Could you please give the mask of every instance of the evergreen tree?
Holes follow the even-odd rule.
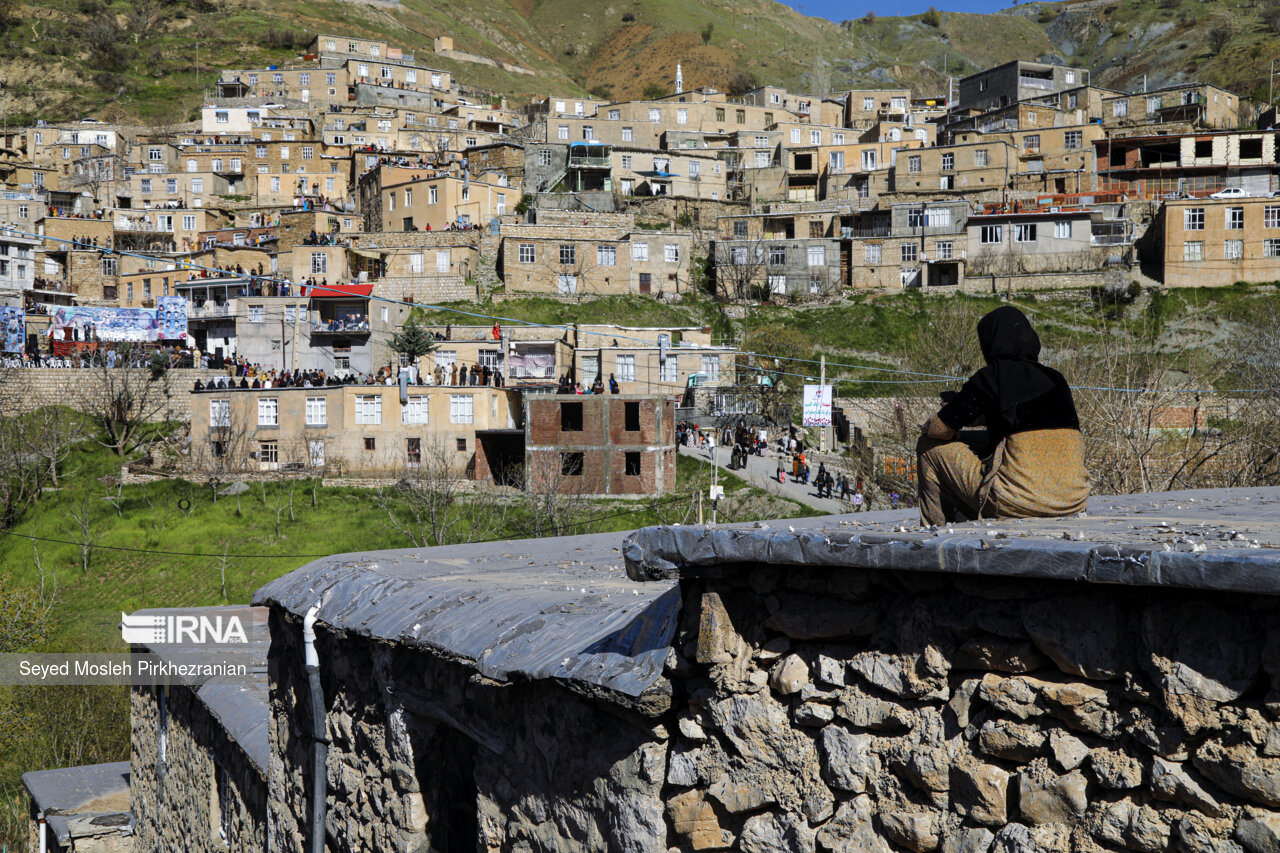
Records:
[[[426,355],[434,350],[436,346],[434,339],[425,328],[419,325],[411,318],[400,330],[392,335],[390,342],[390,348],[397,353],[407,357],[410,364],[416,364],[421,357]]]

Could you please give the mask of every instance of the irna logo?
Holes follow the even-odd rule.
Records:
[[[129,615],[121,612],[121,632],[125,643],[145,645],[208,645],[245,644],[249,642],[244,621],[247,611],[233,613],[215,612],[170,612]]]

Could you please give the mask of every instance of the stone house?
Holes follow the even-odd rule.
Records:
[[[365,231],[440,231],[458,223],[487,227],[491,219],[508,213],[520,198],[521,191],[499,182],[506,176],[497,176],[492,182],[479,180],[458,174],[446,174],[427,169],[388,168],[381,166],[360,178],[361,212],[365,215]]]
[[[913,93],[908,89],[885,89],[883,90],[850,90],[840,93],[844,103],[843,126],[861,130],[869,130],[882,120],[895,120],[904,119],[909,114]]]
[[[1280,199],[1256,198],[1217,200],[1204,198],[1169,200],[1164,203],[1148,232],[1154,244],[1161,269],[1162,279],[1166,286],[1223,286],[1241,282],[1271,282],[1280,279]]]
[[[691,232],[675,230],[661,231],[631,230],[616,224],[594,224],[590,216],[580,225],[507,225],[502,228],[497,267],[507,291],[539,292],[562,295],[627,293],[644,294],[677,293],[690,287],[689,274],[692,262],[693,236]]]
[[[21,779],[30,801],[28,850],[32,853],[130,853],[134,850],[135,819],[130,810],[130,763],[124,761],[23,773]]]
[[[1113,137],[1095,141],[1099,190],[1123,192],[1131,198],[1154,199],[1180,195],[1204,196],[1228,186],[1240,186],[1254,195],[1265,195],[1275,187],[1278,164],[1275,134],[1270,132],[1230,131],[1195,134]]]
[[[1143,125],[1179,124],[1195,128],[1226,130],[1239,128],[1242,104],[1241,97],[1231,92],[1210,84],[1188,83],[1137,93],[1113,95],[1102,100],[1101,117],[1104,125],[1110,129]]]
[[[968,270],[970,275],[1060,272],[1089,272],[1103,269],[1115,247],[1095,245],[1092,234],[1092,222],[1101,215],[1087,209],[1005,212],[980,212],[969,216],[966,226],[968,241]]]
[[[585,388],[590,388],[598,375],[607,389],[611,376],[617,380],[623,394],[662,394],[672,397],[680,396],[690,384],[691,377],[700,384],[717,386],[732,383],[736,371],[737,349],[731,346],[700,344],[693,341],[683,342],[676,331],[672,340],[648,345],[631,339],[631,329],[626,334],[613,338],[611,344],[605,337],[589,336],[572,349],[570,366],[573,374]],[[665,332],[658,337],[673,337]]]
[[[958,84],[958,94],[956,107],[968,110],[986,111],[1037,98],[1041,98],[1077,87],[1085,83],[1089,75],[1089,70],[1022,60],[1014,60],[961,78]]]
[[[439,464],[470,478],[485,478],[501,465],[484,457],[487,451],[477,437],[484,432],[521,430],[520,394],[516,391],[485,386],[411,385],[403,398],[397,385],[347,385],[309,388],[227,389],[193,393],[191,424],[193,443],[190,463],[194,471],[255,471],[338,472],[369,476],[396,476],[428,465],[434,471]]]
[[[672,395],[605,394],[579,395],[539,394],[525,396],[525,436],[524,461],[526,488],[540,492],[551,490],[573,495],[659,496],[675,488],[675,403]]]
[[[850,286],[854,288],[888,288],[949,287],[962,284],[966,268],[967,241],[965,227],[970,211],[968,201],[937,201],[893,204],[889,209],[859,212],[850,231],[852,242],[848,252]]]
[[[1010,171],[1011,189],[1039,193],[1081,193],[1096,189],[1095,140],[1105,138],[1106,132],[1099,124],[1090,124],[1026,128],[1012,131],[985,133],[965,131],[954,134],[955,144],[991,142],[1003,142],[1016,151],[1016,159]]]
[[[984,142],[942,146],[907,152],[898,158],[892,168],[891,188],[895,192],[924,194],[939,197],[960,192],[969,200],[997,200],[1008,185],[1011,174],[1017,170],[1017,151],[1006,141],[982,141]]]

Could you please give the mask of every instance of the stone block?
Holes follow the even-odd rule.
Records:
[[[696,660],[700,663],[706,664],[729,663],[742,654],[745,649],[744,641],[735,629],[728,613],[719,595],[709,591],[702,596],[697,643]]]
[[[1092,679],[1106,680],[1118,677],[1125,668],[1125,624],[1119,605],[1110,600],[1079,596],[1031,602],[1023,610],[1023,625],[1035,645],[1065,673]]]
[[[1049,658],[1039,652],[1033,644],[1025,640],[1012,640],[995,636],[987,636],[969,640],[960,647],[955,654],[954,663],[957,669],[991,670],[1016,674],[1025,673],[1041,668],[1049,663]]]
[[[690,790],[671,797],[667,804],[667,817],[675,832],[686,837],[691,848],[695,850],[710,850],[727,848],[732,842],[732,836],[720,827],[718,819],[712,806],[703,799],[703,795],[698,790]]]
[[[940,841],[938,816],[931,812],[915,812],[895,811],[881,813],[880,818],[882,831],[889,840],[915,853],[927,853],[938,848]]]
[[[941,847],[942,853],[987,853],[991,846],[995,836],[989,830],[981,828],[960,828],[944,840]]]
[[[1243,816],[1237,821],[1234,831],[1234,838],[1250,853],[1277,853],[1280,849],[1280,815],[1271,813],[1266,815]]]
[[[971,764],[961,767],[953,767],[951,774],[953,804],[961,814],[976,823],[996,827],[1003,826],[1007,820],[1007,796],[1010,773],[1002,768],[987,764]]]
[[[890,846],[873,826],[874,804],[870,796],[862,795],[841,804],[832,819],[817,830],[816,840],[822,849],[836,853],[892,853]]]
[[[1141,786],[1143,781],[1143,764],[1136,758],[1119,749],[1108,747],[1100,747],[1090,751],[1090,764],[1094,775],[1101,787],[1118,790],[1131,789]]]
[[[1128,801],[1121,801],[1103,806],[1095,818],[1092,834],[1098,839],[1140,853],[1159,853],[1168,849],[1170,841],[1171,827],[1156,810],[1146,806],[1138,806]]]
[[[824,777],[832,787],[857,793],[866,792],[868,780],[874,778],[880,771],[880,760],[872,750],[876,738],[870,735],[853,734],[837,725],[831,725],[824,728],[819,735],[818,742]]]
[[[1033,824],[1058,823],[1067,825],[1083,814],[1088,805],[1086,794],[1087,782],[1081,771],[1075,771],[1059,777],[1043,767],[1029,769],[1019,774],[1019,806],[1023,818]]]
[[[816,834],[803,819],[791,814],[765,813],[748,818],[738,839],[738,848],[745,853],[814,853],[816,846]]]
[[[1075,769],[1080,766],[1090,753],[1089,749],[1080,739],[1060,730],[1053,730],[1049,736],[1049,745],[1055,761],[1063,772],[1067,772]]]
[[[1210,780],[1225,790],[1249,801],[1273,808],[1280,807],[1280,759],[1261,757],[1246,743],[1227,744],[1222,738],[1209,739],[1197,749],[1193,758],[1194,766]]]
[[[774,691],[782,695],[791,695],[799,692],[804,685],[810,682],[809,666],[799,655],[790,654],[778,662],[773,668],[770,674],[770,684]]]
[[[1004,720],[988,720],[981,727],[976,742],[977,749],[987,755],[1019,763],[1027,763],[1040,755],[1048,737],[1041,728],[1035,725],[1015,723]]]
[[[1193,808],[1213,817],[1219,817],[1223,813],[1220,804],[1193,779],[1182,764],[1155,757],[1152,762],[1150,785],[1151,792],[1156,799],[1174,803],[1187,808]]]

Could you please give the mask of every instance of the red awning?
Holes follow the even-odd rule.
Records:
[[[312,287],[302,286],[301,295],[305,297],[317,298],[368,297],[372,295],[373,283],[358,283],[356,284],[340,284],[316,285]]]

